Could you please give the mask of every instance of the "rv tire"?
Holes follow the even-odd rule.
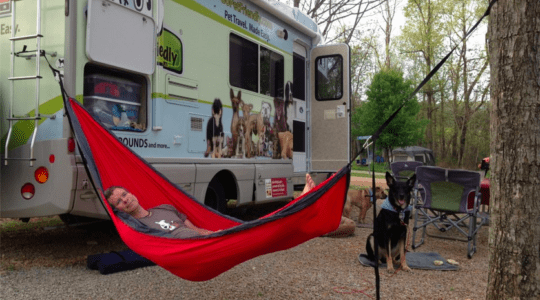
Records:
[[[220,181],[215,177],[209,184],[206,192],[204,204],[222,213],[226,213],[227,209],[227,203],[225,197],[225,191]]]

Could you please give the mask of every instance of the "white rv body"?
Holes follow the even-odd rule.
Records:
[[[346,45],[318,45],[321,39],[316,24],[299,10],[280,3],[260,0],[82,0],[12,1],[0,0],[0,94],[2,153],[0,185],[0,217],[23,218],[53,215],[107,218],[106,212],[96,195],[74,143],[67,118],[64,113],[59,84],[50,71],[47,61],[62,72],[65,90],[69,96],[78,100],[100,122],[115,133],[121,141],[182,189],[209,206],[224,212],[229,199],[236,199],[237,206],[292,198],[294,185],[303,185],[305,173],[334,172],[349,161],[350,112],[349,95],[349,51]]]

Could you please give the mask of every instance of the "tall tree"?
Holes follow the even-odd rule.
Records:
[[[414,90],[411,80],[405,80],[401,71],[390,69],[383,69],[375,75],[367,91],[367,101],[357,108],[352,117],[352,132],[354,136],[372,135],[404,102]],[[386,128],[380,136],[377,142],[378,146],[386,149],[387,153],[391,153],[391,148],[413,145],[423,138],[425,122],[416,118],[420,110],[420,105],[415,97],[407,102],[401,111],[395,118]]]
[[[369,16],[372,11],[387,1],[385,0],[298,0],[294,0],[294,5],[314,19],[320,27],[323,36],[329,44],[330,43],[339,39],[348,44],[352,39],[356,30],[361,23],[362,19]],[[346,21],[348,25],[345,30],[336,30],[342,28]],[[339,34],[334,34],[336,32]]]
[[[486,3],[473,0],[459,0],[457,1],[448,1],[445,8],[449,19],[445,24],[446,30],[449,34],[452,46],[456,44],[461,45],[457,50],[458,58],[454,63],[450,64],[450,78],[452,83],[453,97],[453,105],[454,119],[457,129],[454,133],[453,140],[455,144],[454,150],[458,159],[457,163],[459,167],[463,166],[469,123],[473,115],[487,102],[488,82],[483,76],[488,66],[488,60],[484,50],[484,46],[472,43],[473,38],[466,39],[467,33],[486,9]],[[457,138],[459,135],[459,142]]]
[[[381,28],[384,33],[385,37],[385,62],[384,64],[387,69],[391,69],[391,37],[393,26],[393,21],[396,13],[396,9],[398,5],[399,1],[397,0],[387,0],[384,5],[381,6],[380,10],[380,14],[385,24]]]
[[[351,111],[354,112],[357,107],[362,103],[363,97],[365,100],[365,90],[368,84],[368,80],[370,79],[370,75],[374,73],[375,69],[375,64],[372,58],[373,54],[370,47],[367,47],[365,43],[354,45],[351,46],[351,93]],[[350,141],[351,143],[351,157],[354,157],[357,153],[356,142],[356,137],[351,133]]]
[[[422,66],[414,66],[421,69],[422,77],[426,76],[434,66],[437,58],[438,51],[440,51],[443,38],[442,31],[443,0],[409,0],[407,4],[404,8],[404,14],[407,19],[405,26],[402,29],[402,51],[408,54],[412,59],[421,58]],[[425,95],[425,104],[426,116],[429,122],[426,132],[426,140],[428,148],[433,148],[433,115],[435,99],[434,98],[435,90],[431,81],[424,86],[423,91]]]
[[[486,299],[540,299],[540,205],[537,197],[540,191],[540,25],[540,1],[499,0],[492,8],[489,29],[491,76],[491,100],[492,104],[491,121],[491,194],[492,200],[489,242],[490,246],[489,276]]]

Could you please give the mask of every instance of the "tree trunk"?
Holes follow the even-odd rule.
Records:
[[[460,142],[458,158],[458,164],[459,168],[463,168],[465,149],[466,138],[468,126],[467,121],[465,121],[461,129]]]
[[[444,105],[445,101],[445,97],[444,88],[441,88],[441,113],[440,122],[441,126],[440,130],[441,134],[441,145],[438,160],[439,158],[439,161],[443,160],[446,158],[447,148],[445,134],[446,136],[445,129],[445,119],[444,117],[445,109]]]
[[[499,0],[491,12],[489,29],[490,39],[491,89],[492,110],[491,115],[491,201],[490,254],[489,275],[486,299],[540,299],[540,208],[538,196],[540,189],[540,17],[540,0]]]
[[[470,115],[470,96],[469,89],[472,89],[474,87],[469,87],[468,82],[468,69],[467,65],[468,61],[467,56],[467,41],[463,38],[462,42],[463,70],[462,68],[463,94],[463,100],[464,110],[463,123],[461,128],[460,145],[458,157],[458,166],[462,169],[464,160],[466,137],[467,131]],[[467,30],[466,25],[466,21],[462,25],[462,31],[463,37],[465,37]],[[462,2],[463,7],[465,2]]]
[[[429,123],[426,130],[426,136],[427,148],[432,149],[433,149],[433,118],[432,114],[433,108],[432,110],[433,104],[433,96],[434,92],[433,92],[431,84],[428,82],[426,85],[427,89],[426,93],[427,99],[427,118],[429,121]],[[430,71],[431,69],[431,63],[432,62],[428,61],[426,63],[429,67]]]

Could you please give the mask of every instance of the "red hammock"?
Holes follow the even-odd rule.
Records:
[[[350,178],[350,164],[345,167],[308,193],[294,200],[282,208],[257,220],[245,222],[219,213],[205,206],[178,188],[136,154],[120,142],[115,135],[93,119],[79,103],[69,97],[65,106],[82,156],[100,198],[105,205],[121,237],[128,247],[174,274],[182,278],[193,281],[201,281],[211,279],[240,263],[260,255],[290,248],[311,239],[335,230],[339,226]],[[146,209],[163,204],[171,204],[184,214],[198,227],[214,231],[220,229],[219,233],[188,239],[177,239],[157,236],[137,231],[114,213],[103,195],[103,191],[113,185],[125,187],[138,198],[140,204]]]

